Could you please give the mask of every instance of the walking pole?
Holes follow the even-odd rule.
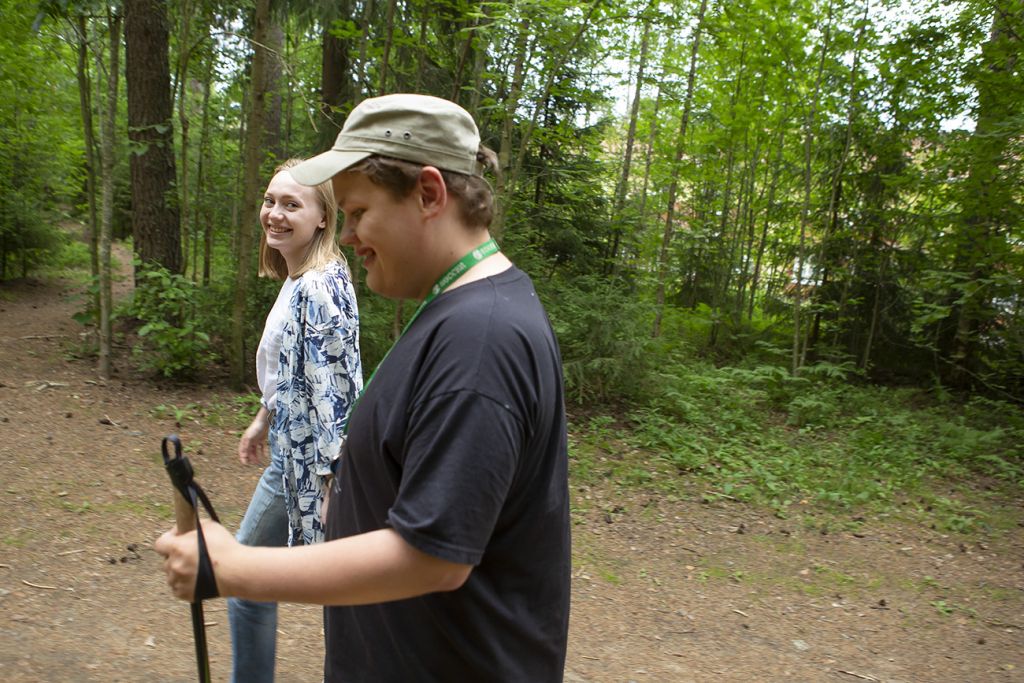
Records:
[[[216,585],[200,525],[197,505],[201,501],[214,522],[218,519],[205,493],[194,480],[191,464],[182,454],[181,442],[176,435],[168,435],[162,441],[162,452],[164,463],[175,489],[174,500],[176,527],[179,534],[198,529],[199,555],[199,568],[194,599],[190,605],[199,679],[199,683],[210,683],[211,679],[202,602],[205,597],[217,597]],[[168,451],[168,444],[173,445],[173,458]]]

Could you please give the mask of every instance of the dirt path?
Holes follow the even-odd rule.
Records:
[[[1024,681],[1024,544],[1019,503],[1007,529],[960,539],[909,525],[869,523],[857,534],[827,533],[735,504],[705,504],[647,493],[624,493],[611,482],[601,487],[574,486],[574,598],[566,679],[571,682],[666,681],[906,681]],[[233,455],[238,434],[235,395],[215,383],[165,388],[132,373],[123,348],[114,380],[97,381],[90,362],[72,358],[82,329],[69,318],[78,307],[74,289],[61,282],[22,281],[0,284],[0,490],[4,512],[0,524],[0,676],[4,681],[195,681],[189,611],[166,591],[152,541],[172,523],[169,488],[159,458],[160,438],[177,431],[227,527],[235,529],[260,472],[240,465]],[[285,605],[280,618],[278,681],[319,681],[322,646],[319,608]],[[211,660],[215,680],[228,680],[230,649],[223,601],[207,603]]]

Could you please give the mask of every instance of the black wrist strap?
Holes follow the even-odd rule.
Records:
[[[219,596],[212,564],[207,548],[197,506],[201,504],[212,520],[219,523],[219,519],[206,493],[194,479],[194,473],[190,461],[181,452],[181,442],[175,434],[164,438],[162,445],[165,467],[173,484],[185,500],[189,502],[193,510],[199,546],[197,576],[194,599],[195,602]],[[174,457],[170,457],[167,447],[168,443],[173,444],[175,453]]]

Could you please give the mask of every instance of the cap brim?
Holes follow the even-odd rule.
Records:
[[[371,155],[370,151],[340,151],[332,149],[306,160],[295,166],[288,169],[295,181],[303,185],[312,186],[318,185],[328,180],[332,177]]]

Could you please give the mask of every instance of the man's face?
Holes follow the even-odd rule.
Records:
[[[333,177],[332,182],[339,209],[345,215],[340,239],[342,243],[353,247],[367,273],[366,281],[371,290],[387,297],[416,299],[421,298],[432,283],[423,284],[424,277],[419,239],[422,234],[422,216],[415,191],[399,201],[386,189],[374,183],[361,173],[345,172]]]

